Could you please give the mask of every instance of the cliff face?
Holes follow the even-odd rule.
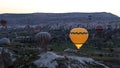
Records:
[[[0,20],[3,19],[7,20],[9,25],[17,25],[15,24],[20,25],[27,25],[25,24],[34,25],[39,24],[44,23],[42,24],[47,23],[68,23],[73,22],[77,23],[82,22],[82,23],[101,22],[107,22],[105,23],[112,21],[120,21],[120,18],[117,16],[113,14],[104,12],[100,12],[102,13],[41,13],[25,14],[0,14]]]

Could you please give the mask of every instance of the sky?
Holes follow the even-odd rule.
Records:
[[[0,14],[3,13],[32,13],[37,12],[52,13],[60,13],[75,12],[109,12],[117,15],[120,16],[120,0],[0,0]]]

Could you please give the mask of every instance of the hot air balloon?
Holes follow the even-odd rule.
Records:
[[[89,35],[87,30],[84,28],[74,28],[70,31],[70,35],[69,35],[71,40],[75,45],[77,48],[78,49],[80,49],[82,46],[87,40]]]
[[[103,33],[104,28],[103,25],[97,25],[95,28],[96,32],[95,36],[99,38],[103,38],[104,36],[104,31]]]
[[[2,38],[1,40],[0,38],[0,42],[1,46],[3,44],[10,44],[10,40],[7,38]]]
[[[102,32],[104,29],[102,25],[97,25],[95,28],[96,31],[98,32]]]
[[[39,27],[35,27],[34,30],[35,33],[37,33],[41,30],[40,29]]]
[[[38,32],[40,33],[36,34],[35,38],[40,47],[41,48],[46,50],[47,48],[47,46],[51,38],[51,35],[47,32]]]
[[[7,21],[5,20],[1,20],[0,22],[3,27],[6,27],[7,23]]]

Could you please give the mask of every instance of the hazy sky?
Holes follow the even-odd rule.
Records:
[[[63,12],[61,13],[66,12],[110,12],[116,14],[120,16],[120,0],[0,0],[0,13],[26,13],[41,12],[47,12],[45,13],[50,12],[59,13]]]

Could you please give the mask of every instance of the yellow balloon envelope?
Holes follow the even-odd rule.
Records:
[[[70,35],[69,35],[72,42],[76,45],[77,49],[80,49],[83,44],[87,41],[89,35],[87,30],[84,28],[74,28],[70,31]]]

